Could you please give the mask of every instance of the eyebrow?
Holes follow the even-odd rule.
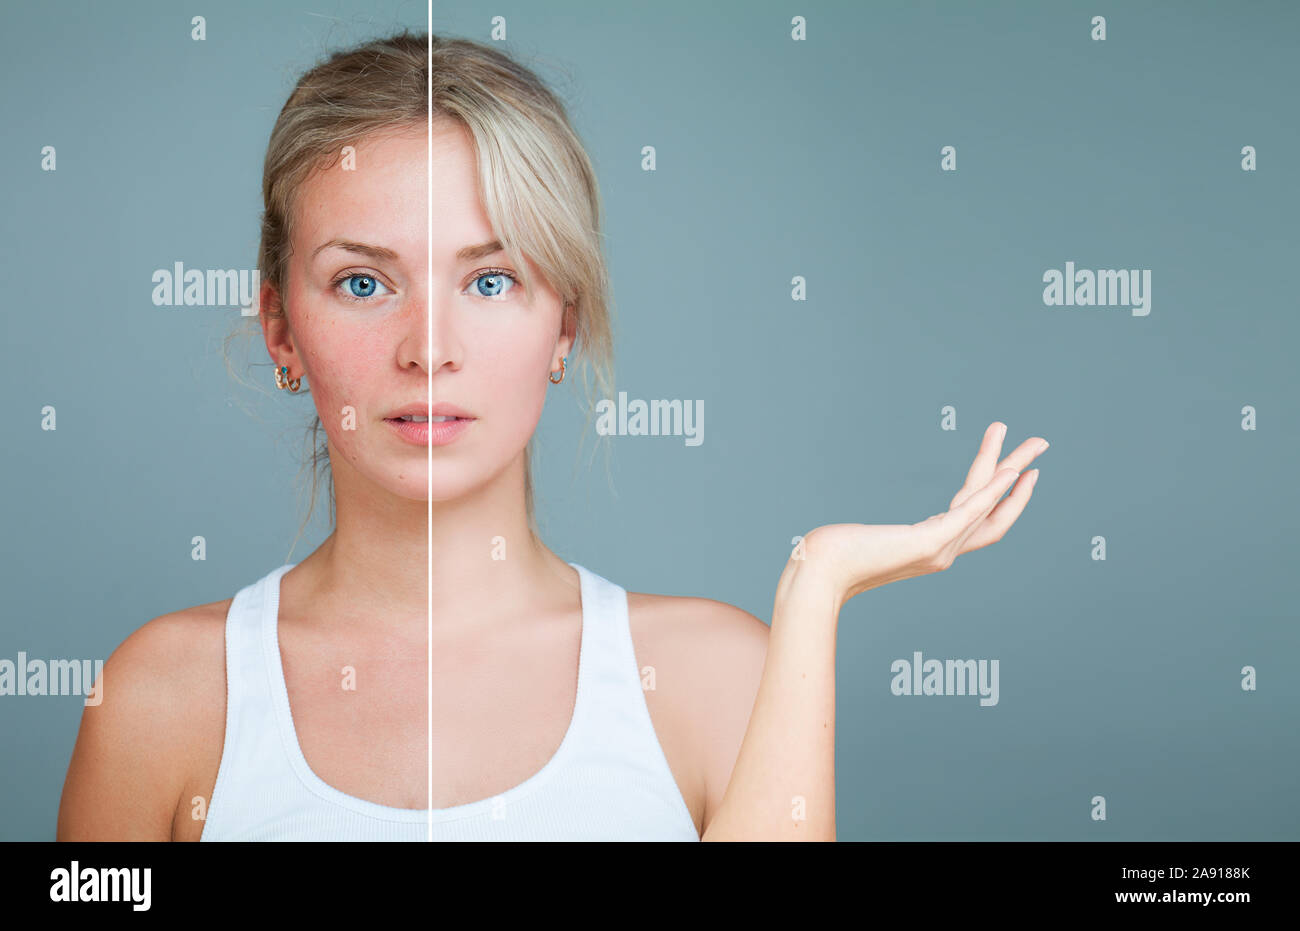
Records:
[[[458,261],[473,261],[503,251],[502,243],[498,240],[493,240],[482,244],[464,247],[458,251],[456,257]]]
[[[351,252],[367,256],[378,260],[397,261],[398,257],[395,252],[384,247],[336,238],[320,245],[312,253],[313,258],[321,252],[330,248],[339,248]]]

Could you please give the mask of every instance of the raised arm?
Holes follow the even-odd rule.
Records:
[[[1048,445],[1040,438],[1029,439],[999,463],[1006,425],[991,424],[963,485],[945,512],[911,525],[832,524],[817,528],[805,536],[787,563],[777,587],[765,664],[749,724],[721,804],[703,833],[701,840],[832,840],[836,838],[834,764],[836,635],[840,608],[847,600],[871,588],[948,568],[957,556],[1000,540],[1027,505],[1039,470],[1020,474]],[[1014,492],[1001,499],[1014,482]]]

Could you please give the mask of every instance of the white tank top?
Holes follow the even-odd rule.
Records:
[[[439,810],[389,807],[345,794],[324,782],[308,766],[297,739],[284,678],[277,633],[280,579],[294,564],[283,565],[236,594],[226,621],[227,713],[222,757],[201,841],[252,840],[422,841],[427,840],[699,840],[695,826],[655,733],[641,683],[629,628],[626,590],[572,562],[580,577],[582,618],[576,700],[568,729],[555,755],[527,780],[495,796]]]

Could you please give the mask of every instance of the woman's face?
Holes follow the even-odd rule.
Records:
[[[496,239],[480,202],[472,139],[459,124],[436,120],[430,149],[426,123],[398,135],[375,136],[356,145],[355,171],[337,167],[312,173],[299,190],[287,287],[287,329],[264,317],[269,351],[294,376],[305,374],[328,438],[337,487],[342,488],[339,457],[372,482],[403,498],[426,500],[431,483],[434,501],[453,500],[488,482],[520,457],[540,418],[551,373],[569,351],[572,339],[561,333],[562,309],[558,296],[529,263],[535,286],[535,302],[526,303],[522,283],[503,253],[460,255],[461,251]],[[431,416],[428,424],[401,422],[401,415]],[[456,421],[432,422],[440,416],[459,416]]]

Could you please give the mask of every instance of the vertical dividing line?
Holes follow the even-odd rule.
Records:
[[[428,619],[426,646],[427,709],[426,713],[427,731],[426,739],[427,755],[427,806],[428,810],[427,842],[433,841],[432,788],[432,607],[433,600],[432,566],[432,442],[426,445],[428,487],[426,525],[428,559],[427,563]],[[427,140],[426,159],[428,167],[426,198],[428,213],[429,250],[426,277],[426,303],[433,297],[427,290],[432,279],[432,165],[431,156],[432,134],[432,70],[430,66],[427,90],[426,124],[427,128]],[[431,63],[432,43],[432,0],[428,0],[428,55]],[[432,346],[432,319],[431,308],[426,307],[427,327],[427,346]],[[432,408],[432,380],[430,371],[428,375],[428,405]]]

